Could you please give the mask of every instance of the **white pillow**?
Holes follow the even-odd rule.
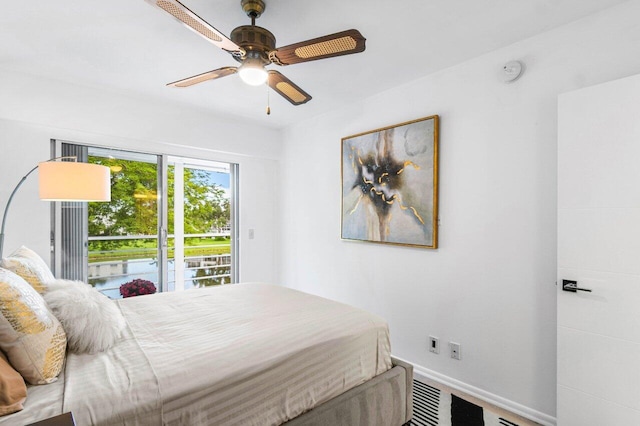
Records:
[[[104,351],[111,347],[119,340],[126,325],[125,319],[115,302],[102,294],[90,285],[79,281],[55,280],[47,284],[47,291],[43,296],[49,307],[61,323],[66,333],[69,351],[80,353],[94,353]]]

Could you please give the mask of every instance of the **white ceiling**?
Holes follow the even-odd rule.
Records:
[[[278,47],[351,28],[357,28],[367,39],[366,51],[359,54],[277,68],[314,97],[308,104],[294,107],[271,91],[271,117],[265,114],[267,91],[265,87],[250,87],[243,84],[236,75],[182,89],[166,87],[166,83],[224,66],[238,65],[230,55],[220,50],[178,23],[167,14],[141,0],[88,1],[84,0],[4,0],[0,17],[0,68],[86,85],[133,93],[140,96],[192,105],[223,115],[238,115],[267,126],[282,127],[331,110],[556,27],[625,1],[618,0],[325,0],[317,2],[294,0],[266,0],[267,9],[257,23],[275,33]],[[250,23],[240,6],[240,0],[182,0],[186,5],[227,36],[237,26]]]

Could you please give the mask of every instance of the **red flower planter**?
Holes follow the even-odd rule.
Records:
[[[119,289],[121,294],[124,298],[136,296],[141,295],[152,294],[156,293],[157,290],[153,282],[147,280],[139,279],[135,279],[131,281],[121,285]]]

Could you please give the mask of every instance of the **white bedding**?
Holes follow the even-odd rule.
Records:
[[[128,323],[126,337],[108,352],[97,355],[69,355],[65,369],[61,412],[72,411],[78,424],[219,425],[278,425],[350,389],[391,368],[388,326],[382,319],[359,309],[282,287],[256,283],[249,283],[124,299],[117,301]],[[31,387],[22,417],[29,414],[36,420],[45,417],[32,412],[31,407],[43,403],[30,400],[33,391]]]

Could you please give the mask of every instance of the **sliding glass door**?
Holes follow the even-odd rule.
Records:
[[[232,237],[232,205],[232,164],[202,161],[177,157],[168,157],[168,171],[169,189],[168,193],[169,261],[170,265],[168,282],[170,290],[180,290],[234,282],[235,274],[232,260],[233,246],[235,241]]]
[[[162,245],[159,237],[162,221],[162,212],[160,200],[163,189],[161,176],[162,156],[113,150],[89,148],[88,162],[105,165],[111,169],[111,203],[88,202],[88,282],[110,297],[119,297],[119,286],[134,279],[141,279],[151,281],[162,291],[162,262],[158,261],[162,256]]]
[[[54,262],[58,276],[86,281],[111,298],[120,298],[120,286],[136,279],[151,281],[159,291],[173,291],[235,282],[236,274],[234,226],[235,208],[235,175],[237,167],[231,164],[60,143],[60,152],[79,151],[84,153],[84,161],[108,166],[111,171],[112,202],[108,203],[58,203],[54,231]]]

